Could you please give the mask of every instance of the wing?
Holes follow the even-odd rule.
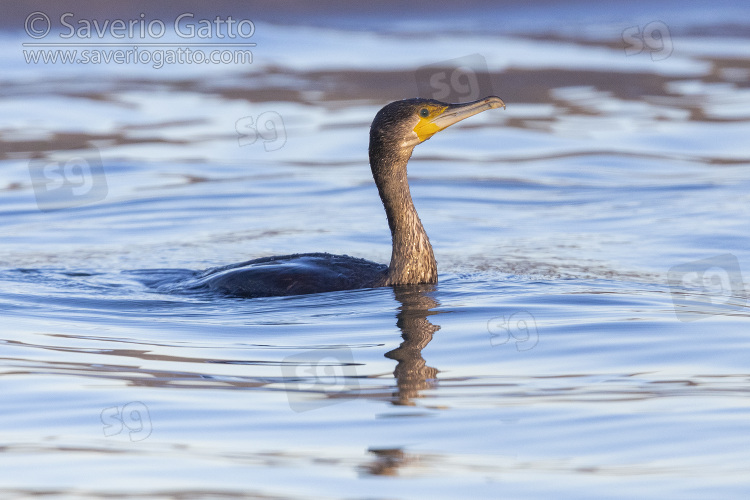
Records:
[[[248,297],[284,296],[383,286],[388,268],[384,265],[344,255],[335,255],[324,253],[313,253],[262,258],[220,268],[210,269],[200,275],[188,288],[193,289],[208,289],[235,296]]]

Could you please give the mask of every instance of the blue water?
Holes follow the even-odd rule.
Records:
[[[748,208],[750,204],[750,38],[738,6],[708,15],[698,6],[626,13],[578,3],[553,7],[572,20],[566,27],[539,21],[538,9],[514,7],[506,23],[496,29],[480,8],[463,12],[457,25],[437,36],[424,21],[375,27],[368,16],[349,13],[344,22],[274,24],[257,17],[253,64],[208,66],[26,65],[19,46],[29,38],[10,30],[3,35],[0,148],[0,496],[6,498],[282,498],[286,499],[625,498],[745,498],[750,492],[750,344]],[[509,107],[477,115],[418,146],[409,165],[412,194],[439,261],[440,282],[433,286],[367,289],[291,297],[240,299],[202,293],[171,293],[156,285],[198,270],[270,255],[326,251],[388,263],[391,237],[367,162],[368,126],[385,103],[418,94],[424,67],[456,67],[478,61],[488,64],[475,83],[502,97]],[[659,21],[670,46],[626,56],[623,30]],[[466,79],[451,87],[460,99]]]

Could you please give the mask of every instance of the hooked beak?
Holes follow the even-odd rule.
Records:
[[[438,115],[432,118],[424,120],[415,127],[415,131],[419,138],[419,142],[423,142],[431,137],[436,133],[460,121],[477,114],[490,109],[501,108],[505,108],[505,103],[498,97],[494,96],[490,96],[479,100],[467,103],[457,104],[448,104],[444,110]]]
[[[505,108],[505,103],[499,97],[491,96],[473,102],[460,104],[451,104],[438,116],[431,121],[438,128],[438,132],[456,123],[469,117],[490,109],[501,108]]]

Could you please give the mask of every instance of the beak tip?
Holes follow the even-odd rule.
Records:
[[[496,96],[490,96],[486,98],[486,102],[490,105],[492,109],[501,108],[506,109],[506,105],[503,100]]]

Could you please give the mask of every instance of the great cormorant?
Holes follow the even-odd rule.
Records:
[[[377,113],[370,127],[369,160],[373,176],[383,203],[392,237],[392,258],[388,266],[353,257],[323,253],[298,254],[262,258],[219,268],[210,269],[200,274],[189,288],[211,289],[235,296],[252,297],[297,295],[351,289],[438,282],[437,266],[432,247],[412,201],[407,178],[407,163],[415,146],[427,140],[436,133],[464,119],[489,109],[506,107],[499,97],[492,96],[469,103],[451,104],[429,99],[412,98],[389,103]]]

